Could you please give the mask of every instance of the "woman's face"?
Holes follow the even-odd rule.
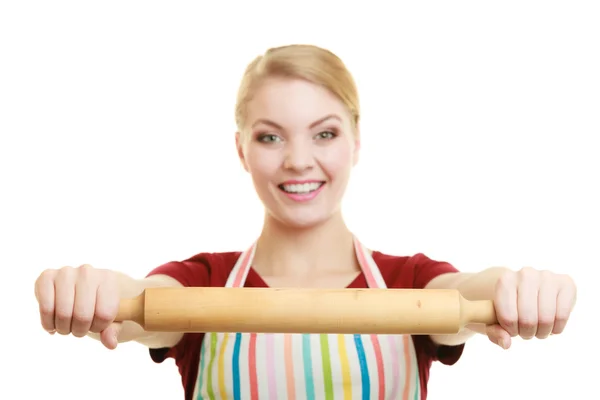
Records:
[[[357,160],[359,146],[358,134],[353,130],[349,114],[344,104],[326,89],[303,80],[269,79],[257,90],[247,106],[246,130],[236,136],[240,158],[246,170],[250,173],[257,193],[270,215],[283,223],[296,227],[307,227],[324,222],[340,210],[341,201],[347,186],[351,170]]]

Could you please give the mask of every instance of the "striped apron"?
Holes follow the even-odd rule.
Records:
[[[239,400],[274,399],[299,400],[303,399],[346,400],[361,399],[420,400],[420,383],[416,355],[411,335],[303,334],[210,333],[206,333],[201,349],[200,361],[194,399],[228,399]],[[353,239],[358,260],[370,288],[386,288],[383,278],[370,253],[358,240]],[[255,253],[256,242],[241,255],[229,276],[226,287],[243,287]]]

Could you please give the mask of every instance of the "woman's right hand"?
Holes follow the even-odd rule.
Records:
[[[89,265],[83,265],[77,268],[67,267],[56,269],[48,269],[41,273],[35,284],[35,293],[39,306],[41,322],[44,329],[52,334],[56,332],[62,335],[71,334],[76,337],[83,337],[90,333],[100,334],[100,340],[107,348],[112,349],[116,348],[118,343],[118,336],[122,324],[114,322],[119,308],[120,296],[117,272],[103,269],[96,269]]]

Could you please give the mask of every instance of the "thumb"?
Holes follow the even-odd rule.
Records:
[[[103,345],[107,348],[111,350],[116,349],[118,342],[118,337],[122,329],[122,322],[113,322],[104,330],[100,333],[101,337],[101,341]]]
[[[506,331],[499,325],[490,325],[486,327],[486,334],[491,342],[498,345],[504,349],[508,349],[511,344],[511,338],[510,334]]]

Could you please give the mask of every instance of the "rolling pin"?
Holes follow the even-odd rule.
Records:
[[[116,321],[134,321],[147,331],[166,332],[295,333],[379,334],[456,334],[468,324],[478,323],[489,325],[497,323],[493,301],[468,301],[457,290],[421,289],[352,289],[242,288],[204,287],[148,288],[137,297],[121,301]]]

